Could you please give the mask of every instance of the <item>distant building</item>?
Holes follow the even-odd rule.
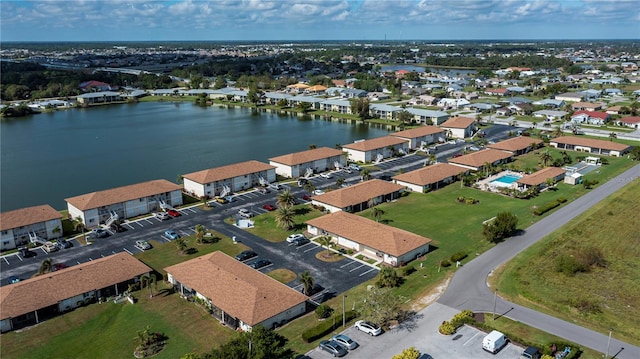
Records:
[[[421,193],[433,190],[436,190],[456,181],[459,175],[469,171],[468,169],[446,163],[437,163],[413,171],[397,175],[393,177],[393,181],[397,184],[404,186],[413,191]]]
[[[62,215],[49,205],[41,205],[32,207],[24,208],[0,213],[0,250],[4,251],[22,246],[39,239],[45,241],[62,237]]]
[[[269,159],[269,164],[275,167],[276,174],[290,178],[304,177],[309,170],[313,173],[323,172],[329,169],[346,167],[346,159],[343,151],[327,147],[313,149],[274,157]]]
[[[632,147],[628,145],[610,141],[570,136],[563,136],[555,138],[550,141],[550,145],[556,148],[561,149],[582,152],[620,157],[629,151]]]
[[[211,198],[220,194],[226,186],[231,192],[235,192],[251,188],[258,185],[274,182],[276,178],[275,166],[253,160],[194,172],[182,175],[185,192],[189,193],[198,197],[204,197]]]
[[[475,130],[475,119],[467,117],[453,117],[443,123],[440,127],[448,132],[452,138],[458,138],[462,139],[467,138],[472,136]]]
[[[354,212],[358,212],[381,203],[391,201],[399,198],[403,187],[399,185],[386,181],[378,179],[372,179],[351,186],[330,191],[312,198],[312,204],[323,207],[331,212],[341,211]]]
[[[389,158],[397,154],[406,154],[409,150],[409,142],[401,138],[390,136],[384,136],[376,138],[360,141],[348,144],[342,146],[344,151],[347,152],[350,160],[358,162],[378,162],[384,159]]]

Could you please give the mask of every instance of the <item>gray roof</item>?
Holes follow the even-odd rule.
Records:
[[[372,110],[379,111],[392,112],[401,111],[402,109],[401,107],[389,105],[387,104],[370,104],[370,109]]]
[[[328,99],[321,102],[323,104],[329,105],[346,106],[351,106],[351,104],[348,100],[340,99]]]
[[[313,103],[320,103],[326,101],[325,99],[321,98],[314,97],[310,96],[294,96],[289,98],[290,101],[295,101]]]
[[[103,92],[99,92],[82,94],[77,96],[79,98],[98,98],[106,96],[110,97],[119,96],[120,96],[120,93],[116,92],[109,91],[105,91]]]
[[[432,118],[449,117],[449,114],[445,112],[441,111],[430,110],[426,109],[421,109],[411,108],[406,110],[413,115],[419,115],[417,116]]]

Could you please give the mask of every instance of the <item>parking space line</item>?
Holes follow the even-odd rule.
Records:
[[[374,268],[372,268],[367,271],[359,275],[359,276],[363,276],[373,271],[378,270]]]
[[[348,271],[351,272],[352,272],[359,269],[359,268],[364,267],[364,264],[361,264],[361,265],[357,267],[350,270]]]
[[[128,223],[124,223],[124,225],[128,226],[130,229],[134,229],[135,228]]]
[[[150,224],[155,224],[149,219],[145,218],[144,220],[148,222]],[[160,220],[157,221],[162,222]]]
[[[124,251],[131,255],[132,255],[134,254],[127,249],[128,248],[123,248]]]
[[[479,332],[477,333],[464,343],[463,346],[465,346],[470,342],[478,335],[480,334]]]
[[[2,258],[3,258],[5,262],[9,265],[10,264],[6,258],[6,257],[3,256]]]
[[[313,247],[304,251],[303,253],[308,253],[306,252],[312,251],[318,248],[317,247],[316,245],[315,247]],[[310,242],[309,244],[311,244]]]
[[[342,268],[343,268],[352,264],[357,263],[358,263],[358,262],[351,260],[353,261],[350,261],[347,263],[339,267]]]
[[[192,212],[193,213],[198,213],[198,211],[194,210],[196,209],[190,208],[185,209],[188,210]]]

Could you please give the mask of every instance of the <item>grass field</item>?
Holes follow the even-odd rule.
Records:
[[[640,180],[635,180],[620,191],[580,216],[518,256],[499,271],[499,279],[494,285],[500,288],[501,294],[510,300],[536,309],[606,334],[613,327],[615,337],[636,345],[640,345],[640,327],[638,323],[640,307],[640,241],[637,215],[640,211]],[[591,247],[599,250],[604,258],[603,266],[591,266],[588,272],[579,272],[574,275],[568,275],[557,271],[561,257],[570,255],[580,259]]]

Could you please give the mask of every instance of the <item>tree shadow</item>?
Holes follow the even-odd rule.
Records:
[[[192,255],[198,253],[198,250],[195,248],[191,247],[187,249],[183,252],[187,255]]]
[[[303,215],[304,215],[310,212],[312,210],[308,207],[300,207],[295,209],[294,208],[294,213],[296,216]]]
[[[420,314],[412,310],[407,311],[403,310],[398,313],[397,319],[399,323],[395,330],[405,330],[411,332],[418,327],[418,321],[422,319],[425,316],[422,314]]]
[[[394,222],[393,220],[389,219],[381,219],[379,222],[386,225],[390,225],[389,224]]]

